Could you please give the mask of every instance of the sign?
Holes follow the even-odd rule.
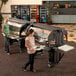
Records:
[[[57,48],[61,50],[65,52],[75,49],[74,48],[74,47],[66,44]]]

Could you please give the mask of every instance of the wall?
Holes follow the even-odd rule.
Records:
[[[4,18],[5,16],[9,16],[10,17],[9,13],[10,15],[11,13],[11,5],[41,5],[42,4],[42,0],[8,0],[8,2],[4,5],[3,6],[3,7],[1,12],[5,14],[3,14]]]
[[[76,0],[41,0],[44,1],[76,1]]]

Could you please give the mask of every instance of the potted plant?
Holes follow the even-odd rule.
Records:
[[[8,0],[0,0],[0,27],[3,19],[1,11],[2,9],[3,4],[6,4]]]
[[[3,18],[0,12],[0,26],[1,26]]]

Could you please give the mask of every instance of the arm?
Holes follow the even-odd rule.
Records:
[[[67,29],[66,31],[63,27],[62,32],[64,36],[63,35],[64,39],[64,40],[68,41],[68,39],[67,34],[68,36]]]
[[[25,40],[25,47],[29,48],[29,49],[33,48],[30,46],[30,44],[29,40]]]
[[[2,32],[7,36],[5,37],[9,37],[4,30],[5,26],[3,24],[2,26]]]
[[[15,34],[17,36],[19,35],[17,33],[13,33],[10,29],[10,36],[11,34],[14,38]]]
[[[63,32],[64,34],[64,38],[65,36],[66,41],[68,41],[68,37],[67,34],[68,36],[67,30],[63,30],[65,31]]]
[[[34,50],[30,45],[30,44],[29,40],[25,40],[25,47],[29,48],[31,50],[29,51],[34,51]]]

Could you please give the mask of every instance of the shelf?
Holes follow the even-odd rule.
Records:
[[[42,10],[48,10],[46,9],[39,9]]]
[[[40,14],[46,14],[46,12],[40,12]]]
[[[35,12],[29,12],[32,13],[37,13]]]

